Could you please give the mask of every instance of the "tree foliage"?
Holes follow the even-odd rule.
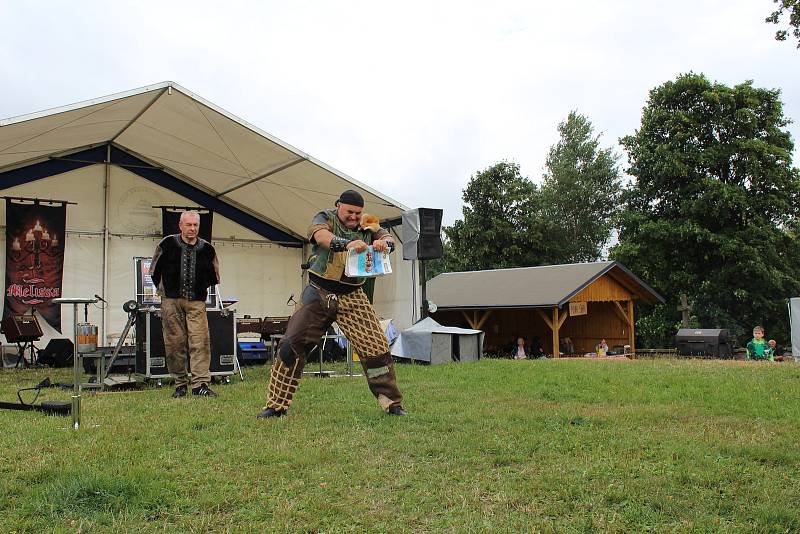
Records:
[[[640,314],[640,323],[647,324],[652,336],[647,343],[669,343],[679,316],[675,308],[680,292],[688,295],[700,326],[727,328],[743,342],[755,324],[764,324],[768,334],[787,340],[786,298],[799,294],[800,247],[790,227],[797,218],[800,195],[800,175],[790,162],[793,148],[778,90],[754,88],[750,81],[733,87],[709,82],[703,75],[687,74],[653,89],[643,113],[639,131],[620,140],[628,152],[629,172],[636,180],[624,195],[624,210],[618,219],[619,241],[611,253],[666,297],[668,304]],[[660,316],[661,329],[652,316]]]
[[[515,267],[525,265],[537,265],[537,257],[540,253],[541,231],[535,216],[539,210],[537,188],[531,181],[521,175],[518,164],[504,161],[496,164],[474,175],[463,193],[463,218],[443,230],[446,237],[445,256],[439,265],[432,265],[433,271],[465,271]]]
[[[765,19],[766,23],[779,24],[781,16],[786,12],[789,17],[788,28],[776,31],[775,39],[781,41],[786,40],[791,28],[791,33],[798,40],[797,48],[800,48],[800,0],[774,0],[774,3],[778,4],[778,9],[773,12],[770,16]]]
[[[430,277],[443,272],[480,270],[590,261],[598,259],[610,236],[611,222],[608,217],[608,208],[617,204],[620,188],[616,157],[609,149],[600,149],[590,121],[573,111],[558,127],[560,139],[550,150],[543,185],[539,187],[522,175],[518,163],[502,161],[472,176],[463,194],[463,217],[445,229],[444,258],[428,263],[428,273]]]
[[[613,224],[610,214],[618,202],[620,193],[620,180],[617,165],[617,158],[612,149],[599,149],[599,136],[594,136],[592,123],[584,116],[572,111],[558,127],[560,139],[550,150],[546,163],[546,172],[541,190],[543,218],[552,223],[547,236],[557,248],[558,263],[569,263],[599,260],[610,237]]]

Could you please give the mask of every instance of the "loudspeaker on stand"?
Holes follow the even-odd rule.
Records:
[[[428,260],[440,258],[443,254],[443,245],[441,237],[441,225],[443,210],[432,208],[416,208],[402,213],[403,245],[403,260]]]

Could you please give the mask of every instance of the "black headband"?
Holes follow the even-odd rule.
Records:
[[[354,190],[347,190],[342,192],[336,204],[337,206],[341,203],[360,207],[364,207],[364,200],[361,194]]]

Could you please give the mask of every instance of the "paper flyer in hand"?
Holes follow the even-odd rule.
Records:
[[[352,249],[348,251],[347,261],[345,269],[345,274],[350,277],[373,277],[390,274],[392,270],[388,251],[380,252],[374,251],[373,247],[369,246],[364,252],[359,253]]]

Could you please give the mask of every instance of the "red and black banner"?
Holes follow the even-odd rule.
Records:
[[[188,207],[184,208],[178,207],[166,207],[162,206],[162,234],[164,237],[175,234],[180,233],[179,224],[181,214],[185,211],[190,210],[198,211],[200,218],[200,225],[198,235],[206,241],[211,242],[213,219],[213,212],[202,208]]]
[[[66,204],[51,206],[38,203],[25,204],[6,199],[6,278],[3,317],[27,312],[34,307],[48,323],[61,333],[61,305],[50,302],[54,298],[61,297],[62,291],[65,231],[66,221]]]

